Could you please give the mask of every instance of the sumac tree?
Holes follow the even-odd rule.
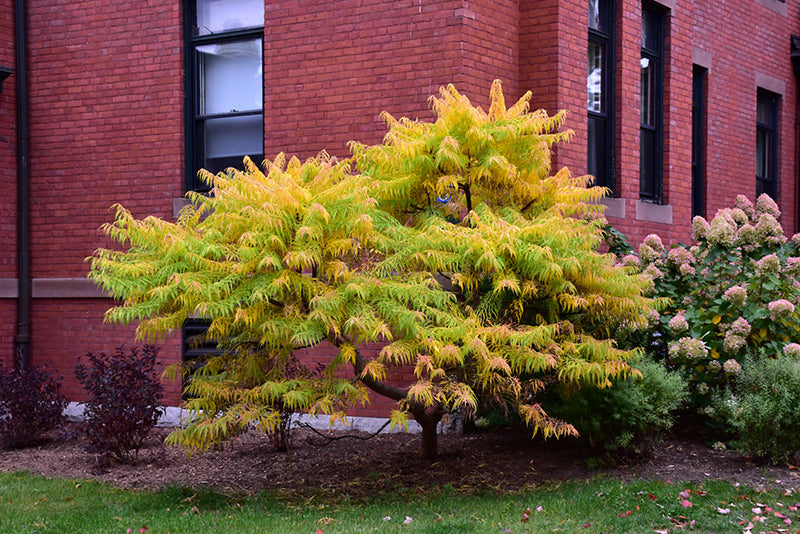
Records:
[[[424,455],[436,455],[436,426],[442,415],[455,409],[468,416],[483,402],[516,412],[535,433],[558,436],[575,433],[573,426],[548,416],[537,401],[538,393],[555,381],[606,386],[610,378],[632,371],[626,362],[637,350],[618,350],[611,336],[616,324],[639,324],[652,303],[642,295],[642,281],[598,249],[602,239],[600,188],[588,187],[589,177],[573,177],[566,168],[551,175],[550,148],[572,134],[561,130],[563,116],[528,111],[529,94],[507,109],[499,82],[493,84],[489,112],[479,109],[450,85],[433,98],[434,123],[384,117],[390,129],[381,145],[352,144],[353,157],[340,162],[323,154],[304,162],[279,156],[261,169],[246,159],[244,170],[204,176],[213,188],[211,196],[189,194],[192,203],[175,224],[151,217],[139,220],[121,206],[105,230],[124,250],[99,249],[92,255],[90,276],[121,302],[105,315],[112,322],[137,322],[142,338],[174,331],[191,315],[210,318],[209,339],[221,340],[222,354],[206,361],[189,382],[187,407],[197,414],[190,425],[172,434],[169,441],[193,449],[205,448],[253,424],[268,428],[278,427],[280,414],[275,405],[343,418],[345,407],[368,399],[368,389],[397,401],[392,422],[404,425],[410,416],[422,425]],[[329,343],[337,354],[322,372],[287,379],[286,369],[298,348]],[[415,379],[406,385],[386,380],[393,368],[412,367]],[[358,347],[377,340],[386,345],[376,358],[367,357]]]

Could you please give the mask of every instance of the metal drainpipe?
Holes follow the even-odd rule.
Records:
[[[795,135],[797,139],[795,148],[796,152],[795,154],[797,169],[797,184],[795,185],[796,203],[796,209],[795,232],[800,232],[800,36],[792,34],[790,37],[790,58],[792,63],[796,81],[795,88],[797,94],[796,101]]]
[[[30,361],[29,352],[30,342],[31,302],[30,235],[29,134],[27,67],[26,5],[24,0],[15,0],[15,32],[17,107],[17,166],[18,210],[18,313],[17,317],[18,329],[15,338],[15,369],[28,368]]]

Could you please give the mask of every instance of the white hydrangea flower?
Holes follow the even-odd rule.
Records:
[[[666,250],[661,239],[657,234],[650,234],[646,236],[643,242],[645,244],[651,248],[660,255]]]
[[[740,209],[745,213],[751,218],[755,215],[755,208],[751,200],[744,195],[739,194],[735,199],[734,203],[734,207]]]
[[[768,195],[764,193],[757,198],[755,208],[756,214],[770,214],[776,219],[780,218],[781,213],[777,205],[773,199]]]
[[[669,343],[669,354],[672,359],[681,360],[691,363],[697,362],[708,356],[708,349],[703,341],[695,338],[687,337],[682,337],[678,341]]]
[[[768,254],[755,263],[755,271],[760,277],[768,274],[779,274],[781,266],[780,265],[780,260],[776,254]]]
[[[734,223],[726,217],[718,215],[712,221],[709,229],[707,233],[707,239],[710,245],[718,245],[729,248],[733,246],[735,242],[737,229]]]

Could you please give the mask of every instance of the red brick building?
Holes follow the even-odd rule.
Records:
[[[450,81],[477,103],[486,104],[492,79],[503,80],[508,101],[531,89],[534,105],[552,112],[566,108],[575,139],[557,150],[555,163],[581,174],[590,172],[613,191],[607,201],[609,219],[635,242],[653,231],[672,241],[688,240],[692,214],[712,215],[740,193],[770,192],[778,201],[788,233],[798,228],[798,91],[792,60],[792,34],[800,34],[800,6],[780,0],[432,0],[379,1],[143,0],[138,2],[70,0],[0,0],[0,77],[4,77],[0,99],[0,296],[0,364],[11,367],[17,354],[34,364],[49,362],[63,376],[66,394],[73,400],[82,396],[72,371],[79,355],[132,343],[132,328],[102,324],[102,314],[112,303],[85,279],[87,255],[105,242],[98,228],[111,219],[110,205],[120,202],[139,216],[173,217],[200,166],[216,168],[240,161],[243,154],[271,158],[281,151],[305,157],[324,149],[336,155],[347,155],[346,141],[379,142],[385,130],[377,117],[383,109],[397,116],[430,119],[427,98]],[[163,361],[180,360],[183,344],[178,336],[163,343]],[[168,384],[168,403],[179,403],[180,387]],[[381,406],[360,413],[380,415]]]

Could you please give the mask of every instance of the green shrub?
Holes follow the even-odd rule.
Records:
[[[63,419],[62,413],[67,403],[59,391],[59,384],[45,369],[33,367],[26,369],[0,372],[0,446],[14,448],[29,446],[37,441],[43,433],[57,426]]]
[[[715,395],[708,411],[714,418],[734,429],[738,435],[737,448],[756,458],[773,462],[786,461],[800,449],[800,361],[787,355],[774,358],[747,358],[737,379],[728,389]]]
[[[673,425],[675,412],[687,398],[687,386],[684,378],[677,373],[669,370],[663,364],[646,358],[632,365],[642,374],[616,381],[608,388],[587,387],[576,390],[561,389],[560,394],[550,412],[573,423],[583,439],[591,446],[621,456],[646,454]]]

